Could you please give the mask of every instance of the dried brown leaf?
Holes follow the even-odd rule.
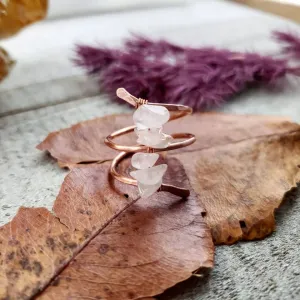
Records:
[[[0,299],[29,299],[38,293],[37,298],[46,299],[133,299],[149,298],[190,277],[195,270],[204,267],[211,268],[213,263],[213,245],[210,233],[201,215],[203,211],[194,192],[186,201],[164,192],[157,193],[149,199],[138,199],[136,187],[113,181],[108,174],[109,163],[83,168],[74,168],[65,179],[54,205],[55,216],[43,208],[21,208],[12,222],[0,228],[0,250],[1,256]],[[190,188],[184,169],[174,157],[168,160],[169,168],[166,180],[175,184],[179,182]]]
[[[127,115],[113,115],[79,123],[69,128],[50,133],[44,141],[36,147],[40,150],[46,150],[50,152],[52,156],[58,160],[61,167],[72,167],[79,163],[84,163],[101,162],[112,159],[118,152],[107,147],[104,143],[104,138],[114,131],[124,127],[132,125],[131,120]],[[128,144],[135,140],[133,135],[128,135],[117,140],[123,143]]]
[[[184,165],[192,185],[207,211],[206,220],[212,231],[213,237],[216,244],[231,244],[241,239],[251,240],[264,237],[269,234],[275,229],[274,210],[279,207],[285,193],[294,187],[299,178],[298,163],[300,144],[298,138],[300,131],[300,126],[283,118],[260,116],[243,116],[212,113],[198,114],[168,123],[165,130],[170,133],[179,132],[189,132],[196,135],[197,141],[191,146],[173,151],[167,154],[177,157]],[[105,146],[103,142],[105,136],[117,129],[129,125],[130,119],[125,115],[101,118],[79,124],[67,129],[49,135],[37,148],[47,150],[65,165],[72,166],[91,158],[95,161],[101,160],[103,153],[106,160],[112,159],[117,153]],[[135,142],[136,138],[127,136],[127,144]],[[95,144],[93,132],[97,132],[97,139],[103,143]],[[85,148],[90,144],[94,145],[88,154]],[[70,146],[77,144],[82,145],[76,148]]]
[[[296,185],[300,178],[299,166],[300,160],[300,130],[299,132],[260,138],[203,150],[189,153],[183,153],[175,155],[184,165],[192,185],[200,199],[207,212],[205,219],[212,230],[213,239],[216,244],[231,244],[241,239],[250,240],[263,238],[274,231],[275,227],[274,211],[279,207],[286,192]]]

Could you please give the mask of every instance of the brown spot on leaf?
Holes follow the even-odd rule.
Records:
[[[71,237],[70,239],[70,234],[66,232],[60,235],[60,239],[63,245],[64,245],[64,249],[70,248],[68,249],[73,249],[77,247],[77,243],[71,241],[70,243],[70,241]]]
[[[109,245],[105,244],[101,244],[98,249],[99,253],[103,255],[104,254],[106,254],[109,249]]]
[[[55,242],[53,238],[48,236],[46,239],[46,243],[47,247],[49,247],[53,252],[55,249]]]
[[[36,275],[36,276],[40,276],[40,275],[42,272],[43,268],[40,262],[36,261],[34,261],[33,264],[33,269]]]
[[[19,263],[21,266],[23,270],[32,271],[32,269],[30,265],[29,259],[26,257],[22,258],[19,262]]]
[[[83,231],[84,237],[85,239],[89,238],[92,232],[90,230],[86,229],[84,229],[84,233]],[[95,229],[94,227],[93,229]]]
[[[73,249],[77,247],[77,243],[73,242],[71,242],[66,245],[71,249]]]
[[[19,277],[19,273],[18,271],[10,270],[7,272],[6,271],[6,275],[8,279],[13,281],[14,280],[18,279]]]
[[[15,254],[15,252],[14,251],[10,252],[7,256],[7,259],[10,260],[12,260],[14,258]]]
[[[8,243],[9,245],[14,246],[18,245],[19,243],[19,241],[14,239],[10,239]]]

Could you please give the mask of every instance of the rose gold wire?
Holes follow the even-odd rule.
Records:
[[[135,126],[128,126],[130,127],[123,128],[114,132],[105,138],[105,144],[111,148],[122,152],[116,156],[111,165],[110,170],[111,175],[116,179],[124,183],[137,186],[137,181],[134,179],[121,174],[118,172],[117,168],[120,163],[126,156],[131,155],[137,152],[146,152],[151,153],[172,150],[188,146],[192,144],[197,140],[193,134],[185,133],[178,133],[170,135],[175,139],[185,139],[184,141],[174,142],[170,144],[167,148],[161,149],[152,148],[147,146],[141,145],[127,146],[118,144],[113,141],[115,138],[134,131]],[[183,105],[167,104],[163,104],[149,103],[148,100],[137,98],[130,94],[126,91],[130,100],[134,100],[134,105],[137,109],[141,105],[145,104],[152,105],[156,105],[165,107],[171,112],[169,121],[177,119],[183,117],[192,113],[192,108]],[[188,197],[191,192],[187,189],[163,183],[158,191],[165,191],[184,198]],[[132,105],[132,103],[124,99],[126,101]]]

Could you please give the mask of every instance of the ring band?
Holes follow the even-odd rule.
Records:
[[[176,133],[169,136],[173,139],[185,139],[182,141],[174,142],[170,143],[167,147],[161,148],[150,147],[146,145],[139,145],[141,144],[130,146],[122,145],[118,144],[113,141],[116,138],[134,131],[137,126],[128,126],[130,127],[123,128],[114,132],[105,138],[105,143],[108,147],[122,152],[114,158],[111,164],[110,171],[111,175],[116,179],[124,183],[138,186],[138,182],[137,180],[121,174],[118,171],[118,166],[125,157],[139,152],[146,153],[153,153],[172,150],[188,146],[194,143],[196,139],[194,135],[189,133]],[[182,105],[164,104],[148,103],[148,101],[143,99],[139,99],[128,93],[125,89],[122,88],[117,90],[117,95],[121,98],[126,101],[137,109],[142,105],[155,106],[160,106],[166,108],[171,113],[168,121],[174,120],[183,117],[192,113],[192,108]],[[174,186],[162,183],[157,191],[165,191],[184,198],[189,196],[189,190],[184,188]]]

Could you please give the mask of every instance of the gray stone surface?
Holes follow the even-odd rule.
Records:
[[[104,95],[97,95],[97,87],[95,83],[82,76],[82,72],[71,68],[68,60],[71,47],[77,32],[72,30],[74,25],[71,20],[66,24],[62,24],[62,40],[59,48],[51,48],[44,32],[49,29],[50,39],[54,33],[49,22],[41,25],[41,30],[37,27],[31,31],[25,31],[19,38],[21,42],[29,39],[35,29],[42,42],[39,50],[50,50],[34,60],[30,54],[32,50],[28,45],[19,52],[18,41],[9,41],[5,44],[14,55],[20,55],[20,62],[9,79],[0,86],[0,226],[11,220],[20,206],[45,206],[50,210],[58,192],[66,171],[59,169],[55,161],[34,148],[49,132],[67,127],[80,121],[108,114],[126,111],[129,109],[113,103]],[[263,299],[267,300],[300,299],[300,197],[295,193],[285,203],[277,214],[277,231],[271,236],[262,241],[241,243],[231,246],[216,247],[216,265],[211,274],[203,279],[193,279],[187,284],[181,286],[164,298],[180,300],[208,300],[221,299],[252,300]],[[136,13],[129,14],[128,19],[131,23],[125,28],[114,28],[108,41],[115,43],[132,28],[138,24],[142,33],[150,33],[153,37],[162,36],[183,44],[213,44],[239,50],[257,50],[267,53],[278,51],[278,47],[269,37],[272,29],[281,29],[300,28],[289,22],[250,11],[246,15],[243,10],[229,7],[228,12],[231,17],[225,20],[214,1],[203,1],[203,11],[198,11],[200,18],[193,9],[188,11],[190,18],[180,16],[187,12],[178,8],[172,10],[168,16],[171,20],[163,20],[163,11],[158,12],[156,21],[149,21],[150,30],[142,21],[145,15]],[[283,91],[272,92],[262,89],[251,90],[240,95],[219,109],[225,112],[284,115],[300,123],[300,90],[299,81],[290,80]],[[88,42],[100,35],[100,40],[113,25],[113,21],[106,16],[101,16],[101,20],[85,20],[88,27],[82,41]],[[219,16],[215,21],[205,20],[209,6]],[[90,32],[95,27],[95,23],[102,20],[105,27]],[[126,17],[120,14],[123,24],[127,24]],[[226,8],[225,4],[221,4],[221,10]],[[35,74],[42,74],[38,79]]]

